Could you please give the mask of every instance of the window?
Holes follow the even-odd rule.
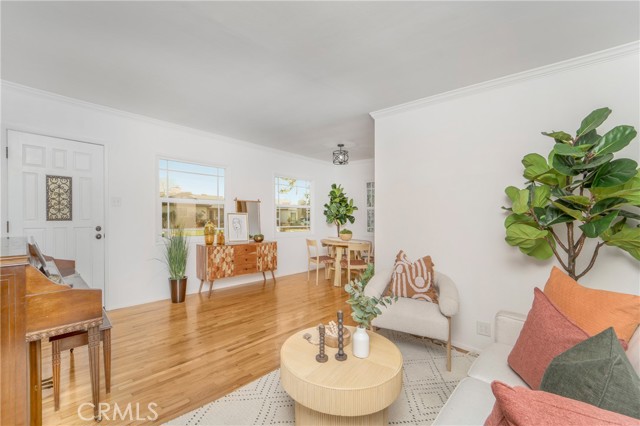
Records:
[[[181,226],[188,235],[194,236],[203,235],[203,227],[208,220],[212,221],[218,229],[224,229],[224,169],[220,168],[165,159],[159,159],[159,191],[161,207],[162,228],[163,234],[167,230]]]
[[[311,225],[311,181],[281,177],[275,177],[276,231],[278,232],[293,232],[310,231]]]
[[[366,182],[367,192],[367,232],[374,233],[374,216],[375,194],[375,186],[374,182]]]

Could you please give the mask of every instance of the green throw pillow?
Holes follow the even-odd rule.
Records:
[[[540,390],[591,404],[600,408],[640,419],[640,379],[634,370],[617,338],[613,328],[610,328],[578,344],[554,358],[546,370],[541,383]]]

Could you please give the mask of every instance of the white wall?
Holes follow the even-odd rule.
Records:
[[[279,252],[278,277],[307,270],[304,238],[310,235],[275,235],[274,176],[278,174],[313,180],[313,235],[319,238],[334,234],[334,229],[325,223],[322,208],[331,184],[336,181],[348,188],[351,196],[364,197],[365,190],[360,183],[350,185],[357,175],[343,170],[339,173],[333,164],[297,156],[247,143],[77,101],[5,83],[2,87],[2,147],[6,146],[7,128],[105,145],[106,155],[106,223],[107,267],[106,300],[107,308],[112,309],[168,298],[169,290],[164,266],[154,259],[160,257],[158,234],[157,201],[157,155],[222,166],[226,168],[225,191],[227,213],[235,211],[234,198],[262,200],[261,215],[262,230],[267,240],[278,240]],[[215,287],[219,288],[262,279],[260,274],[216,281]],[[195,272],[195,250],[194,246],[188,268],[189,292],[196,292],[199,284]],[[6,162],[3,157],[2,218],[6,216],[6,178]],[[113,197],[121,197],[121,207],[112,207],[109,201]],[[358,170],[367,168],[356,165]]]
[[[620,124],[628,124],[640,129],[639,83],[640,79],[638,44],[634,48],[600,54],[508,79],[372,114],[375,120],[376,240],[376,260],[379,271],[383,261],[391,265],[397,251],[404,248],[412,258],[428,254],[433,256],[436,268],[450,275],[458,285],[461,299],[460,314],[454,318],[453,343],[462,347],[483,348],[491,339],[476,334],[476,321],[492,322],[496,311],[503,309],[526,313],[531,305],[533,286],[543,287],[554,261],[541,262],[526,256],[504,242],[504,213],[500,207],[508,203],[503,189],[510,185],[523,186],[521,158],[529,152],[549,153],[553,141],[541,135],[541,131],[562,130],[574,132],[583,117],[596,108],[607,106],[614,110],[602,131]],[[640,286],[640,263],[616,248],[604,246],[595,267],[581,282],[587,286],[637,294]],[[640,144],[637,139],[618,155],[639,160]]]

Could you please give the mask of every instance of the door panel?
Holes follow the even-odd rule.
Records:
[[[9,156],[8,163],[8,217],[10,224],[9,235],[16,236],[34,237],[45,254],[58,258],[75,260],[77,270],[90,287],[104,289],[104,199],[104,148],[98,145],[9,130],[8,135]],[[66,220],[64,206],[60,210],[65,220],[60,220],[60,216],[47,217],[47,176],[60,176],[71,179],[71,220]],[[60,195],[69,196],[65,186],[49,192],[52,200],[61,200]],[[103,229],[99,232],[95,231],[98,225]]]

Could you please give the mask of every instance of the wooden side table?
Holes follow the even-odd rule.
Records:
[[[337,349],[326,347],[328,362],[319,364],[315,359],[319,346],[308,343],[302,336],[306,333],[312,333],[314,329],[308,329],[296,333],[287,339],[281,349],[281,383],[286,392],[296,401],[295,410],[296,425],[388,425],[388,408],[397,398],[402,388],[402,356],[398,348],[390,341],[377,333],[369,332],[371,346],[369,358],[360,359],[353,356],[351,343],[344,348],[349,358],[341,362],[334,359]],[[355,328],[349,327],[353,334]]]

